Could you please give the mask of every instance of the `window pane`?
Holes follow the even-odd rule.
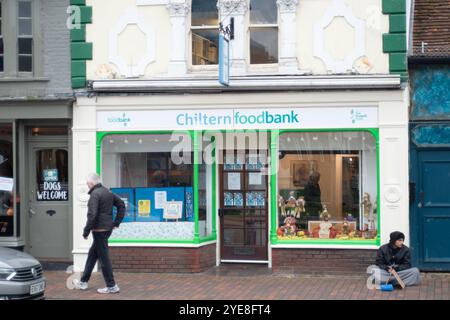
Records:
[[[10,237],[14,235],[14,195],[13,174],[13,167],[14,163],[13,156],[13,137],[12,124],[0,124],[0,179],[1,183],[0,194],[0,237]]]
[[[37,189],[36,201],[69,201],[68,188],[68,154],[67,150],[59,149],[46,149],[37,151],[36,152],[36,171],[37,169],[36,178]]]
[[[279,188],[277,197],[278,217],[279,227],[277,231],[279,239],[291,239],[308,241],[313,239],[358,240],[375,240],[378,232],[377,191],[377,167],[376,142],[372,135],[366,132],[322,132],[320,133],[285,133],[280,136],[280,148],[278,182]]]
[[[19,35],[22,36],[28,36],[32,35],[32,20],[30,19],[19,19]]]
[[[277,9],[276,0],[252,0],[250,6],[250,24],[277,24]]]
[[[0,72],[4,72],[4,58],[1,54],[0,57]]]
[[[31,1],[19,1],[19,17],[31,17]]]
[[[192,12],[191,10],[192,17],[192,23],[191,21],[192,26],[218,26],[219,22],[218,21],[218,17],[217,0],[192,0]]]
[[[251,39],[250,42],[250,46],[251,64],[278,63],[278,28],[250,28],[250,35]]]
[[[4,49],[3,38],[0,38],[0,54],[3,55],[4,53]]]
[[[32,54],[32,39],[30,38],[21,38],[19,39],[18,40],[18,46],[19,54]]]
[[[143,134],[141,135],[112,135],[105,138],[102,143],[102,173],[104,185],[120,196],[127,204],[127,211],[126,218],[120,228],[114,231],[112,239],[130,239],[141,240],[145,239],[162,240],[192,240],[194,236],[193,191],[193,156],[190,136],[185,134],[179,135],[161,134],[157,135]],[[182,151],[174,152],[180,144],[186,147]],[[181,137],[181,141],[177,138]]]
[[[22,72],[32,72],[32,57],[30,56],[19,56],[19,71]]]
[[[210,30],[192,30],[192,46],[193,53],[192,61],[193,65],[203,65],[218,64],[218,29],[212,29]]]

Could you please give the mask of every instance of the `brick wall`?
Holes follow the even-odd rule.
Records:
[[[376,250],[330,249],[272,249],[272,266],[274,272],[288,272],[297,273],[320,274],[350,274],[361,275],[365,274],[368,266],[375,264]]]
[[[195,273],[202,272],[216,265],[216,244],[211,244],[197,248],[178,248],[156,247],[111,247],[110,252],[114,271],[129,272],[164,273]]]

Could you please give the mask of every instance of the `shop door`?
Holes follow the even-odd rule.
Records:
[[[69,221],[69,175],[68,150],[67,145],[52,143],[42,144],[44,143],[29,143],[29,178],[28,189],[29,238],[28,247],[31,254],[36,257],[46,259],[67,259],[71,257],[70,242],[71,233]]]
[[[220,207],[219,212],[220,220],[221,262],[246,261],[268,261],[268,232],[267,163],[267,150],[256,152],[252,151],[244,151],[224,152],[223,161],[220,166]]]
[[[448,234],[450,229],[450,151],[419,151],[417,155],[417,168],[418,176],[416,198],[412,200],[411,217],[411,242],[413,249],[413,257],[418,267],[423,270],[436,271],[450,271],[450,238]]]

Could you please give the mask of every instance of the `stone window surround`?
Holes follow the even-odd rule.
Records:
[[[220,15],[227,15],[231,7],[239,9],[232,15],[235,19],[235,25],[236,37],[231,48],[232,54],[231,71],[233,75],[242,75],[254,73],[293,73],[291,74],[299,73],[298,67],[296,47],[296,28],[291,25],[296,22],[297,7],[300,0],[276,0],[278,8],[279,52],[278,63],[272,64],[250,64],[250,45],[245,36],[247,34],[250,24],[248,12],[250,0],[217,0]],[[171,54],[168,74],[172,76],[182,76],[192,72],[197,73],[206,73],[215,72],[219,69],[217,65],[208,65],[202,66],[192,65],[192,47],[190,22],[191,0],[136,0],[137,6],[155,5],[166,5],[169,11],[171,23],[172,27],[179,31],[183,29],[186,32],[173,32],[171,41],[172,46],[176,46],[177,50],[171,50]],[[229,16],[224,22],[224,24],[229,23]],[[185,52],[182,57],[179,52]]]

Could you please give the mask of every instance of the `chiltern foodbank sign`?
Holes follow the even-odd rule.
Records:
[[[97,130],[102,131],[119,130],[123,131],[144,130],[188,130],[195,129],[199,130],[234,129],[316,129],[325,128],[329,129],[350,128],[373,128],[378,126],[378,109],[374,107],[349,108],[345,107],[324,108],[316,107],[314,108],[286,108],[222,109],[199,109],[191,110],[187,109],[181,110],[128,111],[124,112],[98,111],[97,116]]]

